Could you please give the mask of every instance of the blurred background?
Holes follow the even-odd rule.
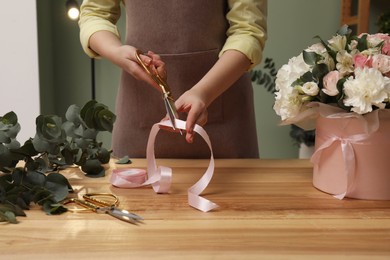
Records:
[[[24,46],[37,50],[37,62],[28,64],[14,56],[7,61],[7,59],[0,61],[1,70],[0,79],[4,83],[0,85],[3,98],[6,92],[10,103],[3,103],[0,107],[0,116],[9,111],[22,106],[27,107],[27,111],[19,111],[27,116],[29,125],[38,114],[55,114],[63,116],[70,105],[75,104],[81,106],[94,97],[97,101],[106,105],[114,112],[116,94],[119,82],[120,70],[105,59],[92,61],[82,50],[79,40],[79,31],[77,20],[70,19],[67,14],[67,0],[37,0],[32,5],[30,0],[20,1],[6,1],[9,9],[18,10],[18,14],[11,12],[10,16],[14,21],[26,19],[19,27],[23,29],[13,28],[8,18],[1,18],[0,23],[2,27],[11,27],[9,37],[20,37],[23,41],[32,43]],[[277,70],[292,57],[298,55],[303,49],[316,42],[313,37],[317,35],[328,40],[339,28],[345,15],[343,0],[269,0],[268,5],[268,38],[263,57],[263,63],[257,66],[254,70],[263,72],[265,58],[270,58],[274,62],[274,66]],[[260,146],[260,154],[262,158],[297,158],[299,154],[299,144],[290,136],[291,126],[279,126],[279,118],[273,110],[274,94],[264,86],[254,82],[253,86],[255,94],[257,129]],[[375,33],[379,30],[377,22],[380,16],[389,11],[390,7],[390,0],[360,0],[369,4],[363,8],[368,17],[363,18],[368,27],[363,28],[370,33]],[[36,89],[32,87],[31,93],[21,92],[12,87],[14,80],[6,81],[1,79],[10,77],[9,73],[4,72],[11,62],[18,62],[15,68],[19,71],[12,77],[23,77],[23,71],[28,70],[34,74],[38,73],[37,77],[33,76],[34,81],[38,78]],[[6,52],[19,41],[13,40],[0,43],[1,51]],[[100,137],[106,148],[111,146],[111,134],[105,133]],[[125,36],[125,15],[123,9],[121,18],[118,25],[122,35]],[[359,12],[359,1],[351,1],[352,15]],[[29,8],[35,8],[37,14],[26,17],[23,12],[28,12]],[[17,102],[21,94],[30,96],[27,101]],[[36,25],[27,31],[27,23],[33,23],[36,18]],[[34,105],[28,105],[34,95],[38,95],[35,99]],[[17,53],[24,47],[19,45]],[[38,66],[35,73],[33,66]],[[32,38],[26,39],[30,33]],[[21,72],[21,66],[26,66]],[[17,85],[30,84],[26,82]],[[21,121],[22,129],[25,123]],[[75,0],[78,5],[82,2]],[[33,135],[36,129],[32,129]],[[354,30],[360,29],[355,26]]]

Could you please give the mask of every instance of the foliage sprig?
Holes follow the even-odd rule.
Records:
[[[11,223],[17,223],[16,216],[25,216],[24,210],[28,209],[31,203],[39,204],[47,214],[59,214],[67,211],[60,202],[68,196],[72,189],[66,177],[59,173],[61,169],[75,165],[80,167],[87,177],[101,177],[105,175],[105,168],[101,165],[109,162],[111,152],[102,146],[102,143],[97,141],[97,134],[102,131],[112,131],[116,116],[104,105],[92,99],[80,109],[77,105],[71,105],[65,115],[65,121],[57,115],[39,115],[36,119],[36,135],[21,145],[17,139],[17,135],[21,128],[16,114],[12,111],[0,117],[0,221],[5,221]]]

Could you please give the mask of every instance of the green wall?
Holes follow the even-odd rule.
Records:
[[[78,36],[79,30],[76,22],[67,19],[65,11],[65,0],[37,0],[39,35],[40,78],[41,90],[41,113],[50,114],[64,115],[68,105],[75,104],[81,106],[91,98],[91,73],[90,60],[83,52],[80,45]],[[289,60],[293,56],[297,55],[306,47],[314,43],[313,36],[318,35],[326,39],[335,33],[340,25],[340,0],[268,0],[268,23],[269,39],[266,44],[264,56],[274,59],[277,69]],[[266,91],[262,86],[254,85],[255,95],[258,135],[261,146],[260,153],[262,158],[297,158],[298,150],[289,136],[289,126],[278,126],[279,120],[272,108],[274,100],[274,96]],[[116,93],[119,82],[120,70],[106,60],[97,60],[95,65],[96,77],[96,100],[110,107],[114,111]],[[100,137],[106,147],[111,145],[111,136],[108,132]],[[124,36],[125,15],[122,11],[122,17],[119,23],[120,30]]]

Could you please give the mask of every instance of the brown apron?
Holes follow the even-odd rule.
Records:
[[[125,4],[127,19],[127,32],[126,43],[144,51],[150,50],[160,55],[166,64],[168,80],[173,95],[176,99],[184,92],[192,87],[202,78],[218,59],[218,54],[226,39],[226,32],[228,25],[225,16],[227,9],[227,1],[219,0],[198,0],[194,1],[172,0],[126,0]],[[208,110],[209,115],[207,123],[204,127],[210,138],[215,158],[259,158],[254,110],[252,85],[248,75],[245,75],[211,104]],[[145,158],[148,137],[152,125],[160,121],[166,114],[161,94],[153,88],[142,82],[136,80],[123,71],[116,103],[116,111],[117,119],[114,126],[113,137],[113,155],[120,157],[127,155],[132,158]],[[155,151],[156,158],[210,158],[210,152],[208,146],[199,135],[195,136],[193,144],[188,144],[180,134],[161,130],[156,138]]]

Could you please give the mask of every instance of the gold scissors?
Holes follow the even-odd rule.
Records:
[[[83,209],[79,208],[71,208],[73,209],[68,208],[68,210],[76,212],[77,211],[87,210],[92,211],[98,213],[105,213],[110,215],[123,221],[134,224],[139,224],[137,223],[142,222],[143,218],[138,215],[131,213],[126,210],[121,209],[117,208],[119,201],[118,197],[113,194],[109,193],[88,193],[83,195],[83,199],[73,198],[68,199],[63,202],[64,206],[66,204],[74,203],[78,205],[83,207]]]
[[[163,99],[166,110],[170,120],[172,124],[173,129],[176,130],[176,124],[175,120],[178,116],[170,88],[165,80],[163,80],[157,71],[153,66],[154,70],[153,72],[152,72],[145,63],[141,60],[140,55],[143,54],[140,50],[136,50],[136,57],[138,62],[143,68],[155,83],[161,88],[163,95]],[[180,134],[182,134],[181,130],[179,130]]]

